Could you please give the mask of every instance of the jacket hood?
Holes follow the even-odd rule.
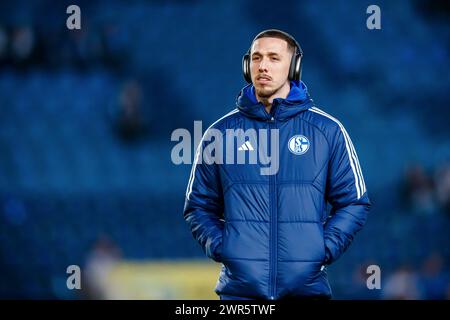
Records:
[[[237,98],[236,104],[240,112],[242,112],[245,116],[263,121],[270,120],[272,116],[279,121],[285,121],[301,112],[302,112],[313,106],[313,100],[311,99],[306,86],[302,81],[290,81],[291,87],[289,94],[285,99],[279,98],[274,99],[271,111],[271,115],[267,113],[263,104],[257,101],[254,87],[251,83],[243,88]]]

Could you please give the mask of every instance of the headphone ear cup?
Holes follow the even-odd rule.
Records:
[[[242,61],[242,67],[244,79],[249,83],[253,82],[252,81],[251,79],[250,66],[250,58],[248,53],[244,55]]]
[[[297,81],[301,81],[302,73],[302,55],[300,55],[302,54],[298,55],[297,70]]]
[[[291,63],[289,71],[289,80],[296,81],[300,81],[301,77],[301,71],[302,65],[301,67],[302,58],[302,54],[296,53],[292,59],[291,58]]]

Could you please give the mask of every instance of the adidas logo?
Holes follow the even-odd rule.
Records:
[[[245,143],[241,145],[238,149],[238,151],[253,151],[254,149],[250,142],[248,141],[245,142]]]

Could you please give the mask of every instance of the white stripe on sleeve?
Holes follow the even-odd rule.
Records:
[[[345,142],[350,164],[355,178],[355,184],[357,192],[357,199],[360,199],[365,192],[366,192],[366,188],[362,172],[357,155],[352,142],[347,132],[341,122],[336,119],[322,110],[316,107],[313,107],[308,110],[320,114],[332,120],[338,124],[343,134]]]
[[[202,147],[202,144],[208,130],[220,121],[240,111],[236,108],[219,119],[209,126],[202,138],[197,148],[192,167],[188,184],[186,192],[186,197],[189,201],[190,197],[191,192],[192,194],[192,189],[195,178],[195,174],[196,168],[200,155]]]

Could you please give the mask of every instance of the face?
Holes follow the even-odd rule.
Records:
[[[252,82],[255,88],[257,95],[262,98],[268,98],[274,96],[280,89],[289,84],[288,76],[292,54],[292,50],[289,50],[287,42],[282,39],[265,37],[255,40],[252,46],[250,60],[250,67]]]

